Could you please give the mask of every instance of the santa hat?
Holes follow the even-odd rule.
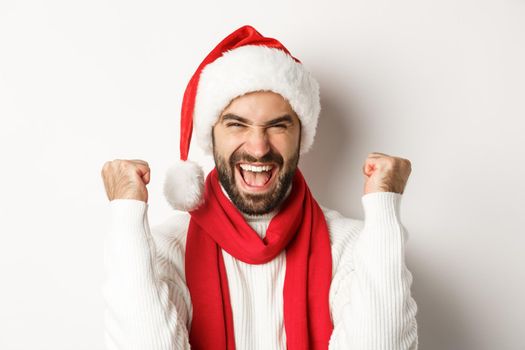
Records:
[[[320,110],[319,85],[298,59],[291,55],[289,51],[276,39],[262,36],[253,26],[245,25],[236,30],[225,38],[207,55],[191,78],[184,93],[181,112],[180,137],[180,159],[168,169],[164,185],[164,194],[169,204],[176,210],[190,211],[198,207],[202,202],[202,195],[204,187],[204,174],[202,169],[197,163],[187,160],[193,130],[198,144],[206,154],[212,154],[212,128],[225,108],[234,98],[250,92],[259,91],[272,91],[281,95],[286,99],[301,121],[301,138],[300,153],[305,154],[313,144]]]

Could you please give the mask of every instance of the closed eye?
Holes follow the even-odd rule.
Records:
[[[285,124],[274,124],[276,125],[272,125],[269,127],[273,127],[282,129],[286,129],[287,127],[287,125]]]
[[[229,123],[225,125],[228,127],[233,127],[235,128],[239,127],[243,127],[246,125],[239,123]]]

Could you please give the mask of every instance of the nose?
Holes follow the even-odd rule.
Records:
[[[245,146],[248,153],[257,158],[260,158],[267,154],[270,150],[270,143],[266,131],[262,128],[253,128],[252,132],[250,132],[246,141]]]

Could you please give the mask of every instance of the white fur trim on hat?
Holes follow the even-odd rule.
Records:
[[[233,99],[246,93],[261,90],[268,90],[279,94],[286,98],[300,119],[302,127],[300,152],[305,153],[309,150],[313,143],[320,111],[319,86],[317,82],[305,68],[302,63],[296,62],[292,57],[282,50],[265,46],[253,45],[246,45],[225,52],[213,62],[204,67],[200,76],[195,102],[193,119],[195,136],[200,147],[208,154],[212,154],[212,141],[211,134],[213,126],[224,109]]]
[[[187,161],[178,160],[167,170],[164,185],[164,194],[167,201],[174,209],[184,211],[190,211],[196,208],[203,203],[204,177],[203,169],[195,162],[187,160]]]

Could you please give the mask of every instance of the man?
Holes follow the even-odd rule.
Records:
[[[165,193],[170,205],[180,210],[161,224],[150,228],[147,217],[150,170],[147,162],[140,160],[113,160],[104,164],[102,174],[111,209],[112,221],[105,245],[106,280],[104,285],[106,338],[107,349],[393,349],[418,349],[416,305],[410,294],[411,276],[404,263],[405,230],[399,219],[400,200],[410,173],[410,161],[380,153],[370,153],[363,166],[365,181],[363,201],[365,221],[342,217],[338,212],[317,205],[297,165],[300,155],[312,146],[319,110],[318,85],[297,59],[277,40],[264,37],[251,26],[243,26],[224,39],[203,61],[190,81],[184,96],[181,123],[181,162],[170,170],[165,183]],[[216,167],[203,179],[202,171],[187,159],[192,129],[203,149],[212,151]]]

